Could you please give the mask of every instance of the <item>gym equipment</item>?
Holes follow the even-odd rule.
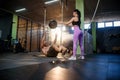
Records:
[[[57,27],[57,21],[55,20],[50,20],[49,22],[49,26],[52,30],[53,29]]]
[[[98,9],[100,2],[100,0],[98,0],[97,3],[96,7],[91,20],[89,25],[88,26],[89,28],[92,22],[93,22],[96,15],[96,13]],[[88,31],[90,29],[87,29],[87,33]]]

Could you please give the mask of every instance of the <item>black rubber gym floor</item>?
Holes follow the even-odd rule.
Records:
[[[85,60],[67,61],[63,62],[59,61],[58,60],[44,63],[38,64],[29,65],[15,68],[9,69],[0,70],[0,80],[120,80],[120,55],[118,54],[89,54],[91,55],[87,55]]]

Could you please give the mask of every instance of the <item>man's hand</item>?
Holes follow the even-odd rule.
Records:
[[[43,32],[43,36],[47,35],[46,34],[46,32]]]
[[[55,38],[57,38],[57,34],[55,34]]]

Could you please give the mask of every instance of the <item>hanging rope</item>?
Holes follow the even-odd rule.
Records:
[[[89,28],[94,19],[98,8],[100,1],[101,0],[98,0],[97,3],[94,13],[90,22],[89,26],[88,26]],[[88,29],[87,30],[88,32]]]

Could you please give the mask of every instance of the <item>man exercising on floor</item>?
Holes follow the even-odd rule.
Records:
[[[70,52],[68,53],[72,54],[72,51],[68,50],[68,49],[61,45],[58,45],[56,44],[57,40],[57,35],[55,35],[55,39],[54,39],[53,43],[50,44],[50,42],[45,41],[45,37],[46,33],[44,31],[41,41],[41,45],[40,46],[43,54],[48,57],[55,57],[59,54],[57,53],[62,53],[63,55],[67,52]]]

